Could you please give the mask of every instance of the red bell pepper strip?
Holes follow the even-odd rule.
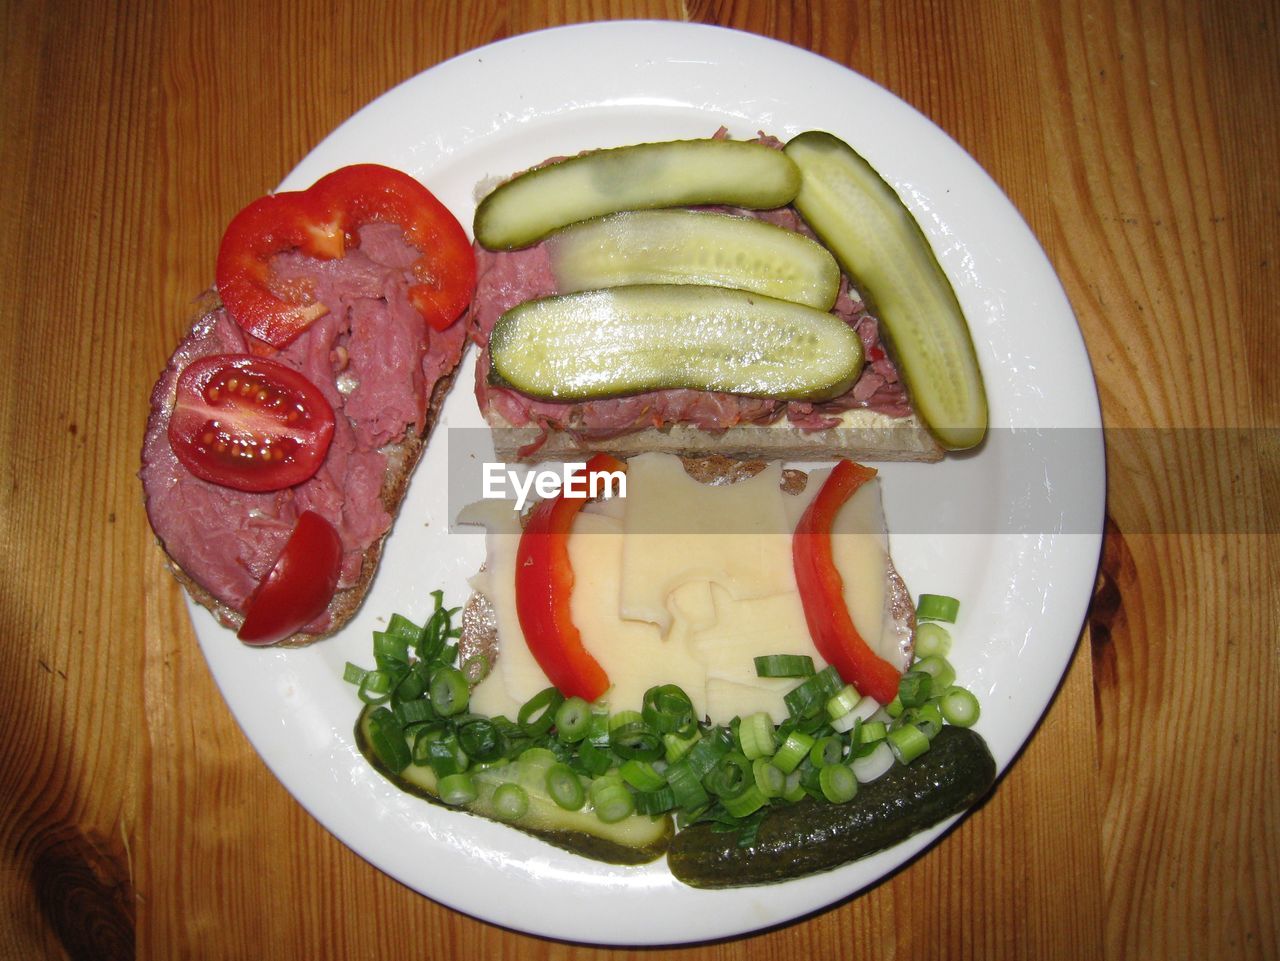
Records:
[[[528,648],[551,683],[567,697],[577,696],[593,702],[611,686],[607,675],[592,655],[585,649],[579,632],[572,620],[570,606],[574,575],[569,559],[568,540],[574,518],[588,500],[586,494],[562,492],[559,496],[543,500],[530,512],[517,549],[515,582],[517,614]],[[587,463],[586,475],[624,470],[626,466],[608,454],[598,454]]]
[[[460,223],[421,183],[403,172],[376,164],[360,164],[342,168],[324,177],[307,190],[269,195],[250,204],[233,219],[224,234],[217,261],[216,281],[219,294],[233,317],[247,333],[279,349],[287,345],[328,309],[307,290],[281,290],[271,287],[270,262],[275,254],[295,249],[318,259],[339,259],[356,240],[359,227],[372,222],[393,222],[403,229],[406,241],[422,254],[410,268],[417,282],[407,291],[411,303],[433,329],[444,330],[459,318],[469,302],[475,285],[475,256]]]
[[[831,542],[832,527],[837,513],[862,484],[876,476],[876,470],[841,459],[802,517],[793,535],[793,564],[806,621],[817,651],[828,663],[834,666],[845,681],[884,706],[897,695],[900,672],[873,651],[856,629],[843,596],[843,581],[834,561]]]

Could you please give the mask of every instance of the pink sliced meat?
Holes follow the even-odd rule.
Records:
[[[413,278],[408,269],[418,255],[395,225],[371,224],[360,230],[359,245],[339,260],[317,261],[296,254],[280,255],[273,263],[273,279],[279,286],[308,288],[330,310],[273,359],[302,372],[321,390],[336,412],[335,433],[325,461],[313,478],[285,491],[249,494],[195,478],[176,460],[166,434],[178,376],[194,360],[213,354],[250,352],[245,335],[223,307],[208,314],[195,324],[174,353],[153,391],[140,471],[150,523],[170,556],[189,576],[226,605],[241,610],[263,576],[271,569],[302,510],[315,510],[335,526],[344,550],[339,590],[359,581],[365,552],[391,527],[392,519],[380,499],[388,460],[383,448],[404,439],[410,426],[421,432],[432,390],[460,361],[467,335],[461,321],[442,333],[431,332],[406,297]],[[318,633],[329,627],[328,613],[305,629]]]
[[[480,349],[476,370],[475,394],[482,413],[495,413],[513,427],[536,426],[570,433],[582,439],[601,440],[645,429],[681,424],[712,431],[743,425],[772,423],[783,417],[799,430],[819,430],[839,425],[841,412],[859,407],[898,417],[912,412],[906,390],[881,341],[878,323],[843,278],[833,313],[857,330],[865,348],[866,364],[858,380],[846,394],[824,403],[781,402],[725,393],[688,390],[663,390],[578,403],[563,403],[535,399],[490,382],[489,335],[502,313],[524,301],[558,293],[549,253],[544,243],[513,252],[491,252],[476,244],[478,285],[467,320],[467,333]],[[793,207],[766,211],[726,210],[731,213],[754,216],[790,230],[812,235]]]

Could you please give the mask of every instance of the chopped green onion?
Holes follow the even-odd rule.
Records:
[[[632,795],[620,778],[614,775],[607,775],[594,779],[589,789],[590,800],[597,816],[603,823],[617,823],[635,811],[635,803]]]
[[[856,688],[850,684],[846,684],[843,688],[829,699],[826,704],[827,715],[832,720],[844,717],[855,708],[862,699]]]
[[[482,653],[477,653],[467,658],[460,668],[470,687],[474,687],[482,682],[489,674],[492,666],[488,657]]]
[[[951,686],[955,680],[956,674],[954,668],[944,657],[937,655],[931,655],[918,660],[912,667],[912,671],[923,671],[932,677],[931,692],[940,692]]]
[[[470,803],[477,798],[477,789],[474,777],[465,771],[444,776],[439,780],[439,792],[441,800],[445,803],[452,806],[462,806]]]
[[[529,807],[529,796],[523,787],[513,782],[504,782],[495,789],[492,800],[495,816],[501,820],[509,822],[517,821],[527,814]]]
[[[439,779],[465,770],[470,766],[470,759],[461,748],[456,735],[451,732],[444,732],[438,737],[427,740],[426,761]]]
[[[908,708],[918,707],[929,700],[932,690],[932,679],[930,675],[922,671],[912,670],[903,675],[899,682],[898,699],[903,707]]]
[[[592,704],[590,725],[586,739],[595,746],[606,750],[610,743],[610,717],[607,707],[597,704]]]
[[[692,703],[687,694],[679,686],[672,684],[650,687],[643,696],[641,713],[644,721],[650,728],[660,734],[675,733],[687,733],[696,729],[696,720]]]
[[[494,761],[503,756],[504,744],[498,728],[489,718],[478,717],[457,728],[457,735],[459,746],[469,757],[482,762]]]
[[[377,705],[382,704],[389,700],[392,683],[391,675],[381,670],[369,671],[359,684],[358,695],[362,702],[371,705]]]
[[[643,760],[654,760],[663,754],[663,746],[660,737],[644,720],[642,715],[635,711],[620,711],[609,720],[609,743],[613,751],[623,758],[633,758]]]
[[[762,678],[793,677],[808,677],[815,673],[813,661],[809,655],[777,654],[753,657],[757,676]]]
[[[429,701],[424,699],[417,699],[400,702],[392,709],[401,725],[406,728],[412,725],[437,720],[438,716]]]
[[[651,792],[658,790],[666,784],[666,779],[649,762],[632,758],[625,761],[619,768],[618,773],[626,782],[639,791]]]
[[[839,763],[843,759],[844,747],[843,740],[837,736],[831,735],[816,740],[809,753],[809,760],[814,766],[819,768]]]
[[[894,719],[899,718],[905,710],[904,705],[899,695],[895,695],[894,699],[887,704],[882,709],[889,718]]]
[[[469,687],[463,674],[454,667],[442,667],[432,676],[428,690],[428,695],[434,708],[441,716],[446,717],[461,713],[467,706],[469,699]]]
[[[667,782],[673,792],[676,805],[683,810],[690,811],[699,809],[709,803],[709,797],[698,776],[686,758],[670,765],[666,772]]]
[[[928,750],[930,741],[927,736],[911,723],[906,723],[888,732],[887,741],[895,757],[900,763],[908,764]]]
[[[792,718],[802,718],[809,717],[820,712],[828,699],[839,691],[845,684],[834,667],[830,666],[808,678],[798,686],[784,696],[784,702]]]
[[[671,788],[665,784],[655,791],[638,791],[633,794],[633,798],[636,813],[644,815],[657,815],[672,810],[675,806],[674,795]]]
[[[719,797],[722,801],[739,796],[750,786],[754,786],[754,777],[751,767],[751,763],[742,753],[731,751],[721,757],[703,779],[704,785],[709,792]]]
[[[367,720],[367,727],[371,746],[378,757],[389,770],[398,773],[408,766],[412,758],[402,727],[390,709],[379,707],[371,712]]]
[[[921,594],[916,605],[916,615],[918,621],[941,621],[953,624],[957,619],[959,608],[959,602],[956,598],[944,595],[926,594]]]
[[[392,697],[393,702],[401,703],[414,701],[420,698],[426,693],[429,677],[421,661],[414,663],[403,675],[393,688]]]
[[[730,749],[730,744],[718,736],[706,736],[699,740],[690,750],[687,757],[690,767],[699,779],[703,778]],[[716,727],[713,732],[721,729]]]
[[[590,740],[585,740],[579,743],[578,756],[578,764],[584,772],[593,777],[601,775],[608,771],[613,765],[613,755],[607,746],[603,748],[599,747]]]
[[[830,802],[836,804],[844,803],[850,800],[856,795],[858,782],[851,768],[846,765],[837,763],[824,766],[819,770],[819,783],[823,796]]]
[[[789,803],[795,803],[804,799],[807,795],[801,780],[801,774],[800,770],[795,770],[786,776],[786,780],[783,794],[781,796],[783,800]]]
[[[550,731],[559,707],[565,698],[555,687],[547,687],[533,696],[518,710],[517,721],[522,731],[532,737],[538,737]]]
[[[814,744],[815,739],[811,736],[799,731],[792,731],[787,736],[772,758],[772,763],[786,774],[790,774],[808,755]]]
[[[859,782],[866,783],[877,779],[891,769],[895,761],[894,754],[887,741],[881,740],[875,744],[874,748],[866,755],[855,759],[851,764],[851,770]]]
[[[915,633],[913,650],[916,657],[923,659],[932,656],[940,656],[944,657],[950,652],[951,642],[951,635],[941,624],[934,622],[925,622],[917,625]]]
[[[903,719],[917,727],[931,740],[939,733],[943,725],[943,718],[940,710],[936,702],[930,701],[916,708],[909,709]]]
[[[780,797],[785,789],[787,775],[766,758],[757,758],[752,763],[752,769],[755,786],[768,798]]]
[[[385,633],[391,635],[405,639],[409,644],[416,645],[422,634],[423,629],[399,613],[393,613],[389,620]]]
[[[343,677],[344,681],[359,686],[370,672],[351,662],[347,662],[345,666]]]
[[[554,715],[554,724],[558,739],[566,743],[576,743],[586,737],[590,730],[592,717],[590,704],[581,697],[576,696],[565,699],[559,706]]]
[[[858,742],[862,744],[868,744],[877,742],[883,740],[887,734],[887,725],[882,721],[868,720],[870,721],[864,721],[859,730]]]
[[[746,758],[752,760],[772,756],[776,749],[775,733],[772,719],[767,712],[761,711],[749,716],[741,721],[738,730],[740,747]]]
[[[556,805],[565,810],[579,810],[586,801],[586,791],[579,776],[566,764],[557,761],[547,768],[545,776],[546,791]]]
[[[433,741],[438,740],[444,735],[446,729],[442,726],[424,726],[419,727],[415,732],[413,739],[412,757],[413,763],[422,766],[428,766],[430,762],[430,746]]]
[[[409,662],[409,655],[408,650],[409,640],[404,637],[383,632],[375,632],[373,634],[373,647],[375,663],[384,670],[407,666]]]
[[[665,760],[669,765],[683,758],[701,737],[701,734],[695,726],[694,731],[687,737],[674,733],[663,734],[662,739],[665,751]]]
[[[735,818],[744,818],[754,813],[767,804],[769,800],[752,782],[745,790],[733,797],[727,797],[721,799],[726,811]]]
[[[978,719],[980,715],[980,706],[976,697],[965,688],[952,686],[941,698],[939,704],[940,711],[946,722],[958,727],[971,727]]]

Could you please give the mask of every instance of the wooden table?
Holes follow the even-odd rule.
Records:
[[[1274,746],[1280,731],[1275,532],[1277,399],[1275,313],[1280,297],[1279,9],[1241,2],[1115,4],[1098,0],[852,3],[477,2],[105,3],[6,0],[0,8],[3,90],[0,209],[12,247],[0,261],[2,544],[0,680],[5,738],[0,774],[0,955],[7,957],[587,957],[610,952],[540,940],[458,915],[392,882],[329,835],[293,801],[252,751],[215,689],[195,642],[180,595],[151,540],[135,475],[149,388],[183,328],[189,299],[208,284],[220,230],[240,205],[272,185],[341,120],[392,85],[470,47],[548,25],[615,17],[682,18],[743,28],[809,48],[871,77],[934,119],[987,169],[1029,221],[1061,276],[1087,338],[1109,432],[1109,525],[1098,593],[1070,670],[1046,718],[990,803],[930,852],[867,893],[802,921],[740,941],[671,951],[684,958],[1259,958],[1280,956],[1280,794]]]

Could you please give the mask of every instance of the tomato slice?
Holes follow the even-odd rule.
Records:
[[[342,546],[339,535],[324,517],[313,511],[304,511],[300,516],[293,532],[272,569],[260,583],[248,603],[245,617],[237,636],[243,642],[254,645],[272,644],[295,633],[322,614],[333,598],[341,572]]]
[[[216,282],[223,303],[247,333],[277,348],[284,347],[327,310],[308,289],[278,290],[271,286],[270,261],[275,254],[295,249],[324,260],[342,257],[348,245],[357,242],[357,229],[370,222],[393,222],[403,229],[406,240],[422,254],[410,268],[418,282],[408,289],[411,303],[435,330],[444,330],[458,319],[469,303],[475,284],[475,256],[462,226],[425,186],[403,172],[377,164],[361,164],[344,167],[324,177],[307,190],[270,195],[250,204],[234,218],[224,234],[217,261]]]
[[[841,459],[803,515],[793,535],[793,565],[807,625],[817,651],[830,664],[834,666],[845,681],[883,705],[892,701],[897,692],[900,672],[872,650],[857,630],[844,599],[842,577],[834,562],[831,541],[833,523],[840,508],[861,485],[875,476],[876,470]]]
[[[568,540],[574,519],[587,500],[586,496],[562,495],[539,502],[528,517],[517,548],[516,569],[516,599],[517,615],[529,650],[552,684],[566,696],[578,696],[592,702],[606,692],[611,684],[605,672],[585,647],[571,616],[570,601],[574,580],[568,549]],[[606,454],[598,454],[587,463],[586,473],[621,471],[625,465]]]
[[[226,354],[204,357],[192,363],[178,377],[174,408],[168,426],[169,441],[180,462],[195,476],[222,486],[253,492],[279,490],[299,484],[314,475],[323,461],[334,433],[335,415],[324,395],[303,375],[277,361],[245,354]]]

